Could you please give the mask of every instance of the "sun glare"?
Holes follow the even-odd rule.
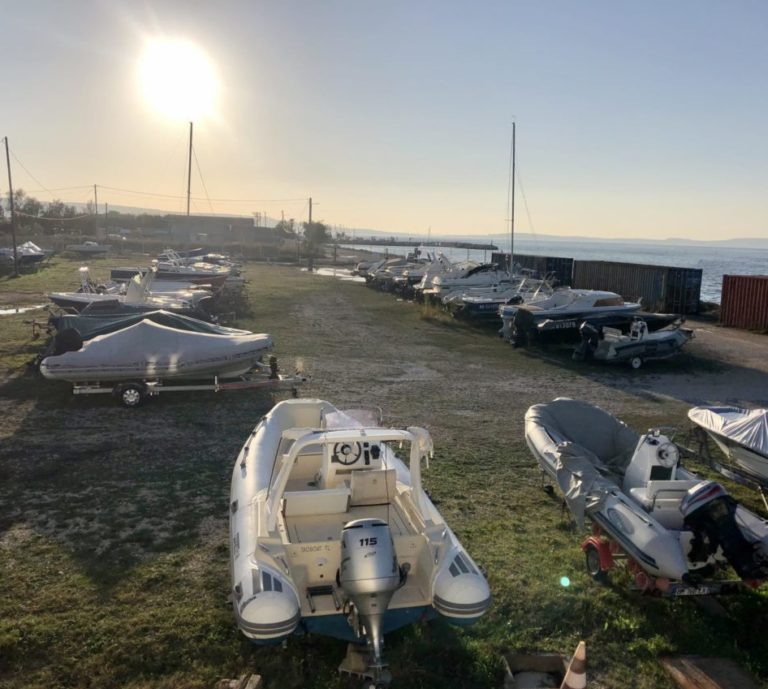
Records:
[[[218,86],[218,81],[212,63],[202,50],[191,42],[178,39],[155,39],[147,44],[140,61],[140,80],[144,98],[150,106],[169,117],[182,120],[197,121],[213,114]]]

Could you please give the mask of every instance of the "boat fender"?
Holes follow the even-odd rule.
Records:
[[[707,543],[710,552],[715,552],[719,545],[729,563],[742,579],[768,579],[768,559],[758,543],[747,539],[738,524],[736,517],[737,503],[718,482],[710,481],[703,481],[688,491],[680,506],[685,525],[695,533],[694,547],[701,547]]]

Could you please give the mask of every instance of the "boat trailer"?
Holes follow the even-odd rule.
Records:
[[[267,364],[257,363],[251,371],[237,379],[220,381],[218,376],[214,376],[213,381],[208,383],[198,382],[182,383],[174,385],[166,385],[162,379],[128,380],[110,384],[106,381],[73,383],[73,395],[113,394],[124,407],[133,408],[140,406],[146,399],[157,396],[165,392],[216,392],[251,389],[265,389],[272,392],[289,391],[295,399],[298,395],[298,388],[309,380],[309,376],[296,372],[290,375],[280,373],[276,356],[270,356]]]
[[[690,582],[671,580],[664,577],[654,577],[643,569],[638,562],[626,553],[617,542],[609,537],[597,524],[593,523],[591,535],[581,543],[581,547],[585,555],[587,573],[599,584],[607,585],[609,581],[609,572],[623,564],[628,573],[634,578],[630,588],[643,594],[670,597],[688,597],[721,595],[738,593],[747,588],[758,588],[763,582],[759,580],[744,581],[740,579],[734,580],[694,581]]]

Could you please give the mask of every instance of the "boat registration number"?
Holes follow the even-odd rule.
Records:
[[[710,595],[714,594],[718,592],[718,588],[710,586],[693,586],[680,585],[674,586],[670,589],[670,594],[674,596],[687,596]]]

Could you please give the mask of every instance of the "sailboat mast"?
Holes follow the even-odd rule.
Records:
[[[510,184],[511,188],[510,195],[510,257],[509,268],[510,272],[514,272],[514,228],[515,206],[515,177],[516,155],[516,124],[513,120],[512,127],[511,158],[511,177]]]
[[[194,122],[190,121],[189,125],[189,142],[188,165],[188,175],[187,196],[186,215],[189,216],[190,214],[191,182],[191,166],[192,156],[193,134],[193,123]]]

